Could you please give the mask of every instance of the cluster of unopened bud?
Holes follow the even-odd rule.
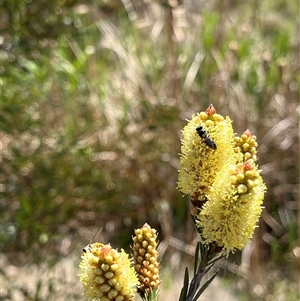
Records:
[[[127,255],[122,249],[121,252],[114,249],[109,245],[105,245],[100,243],[95,243],[89,245],[83,249],[82,256],[82,260],[80,264],[81,271],[80,280],[84,287],[86,297],[90,300],[96,300],[107,301],[111,300],[118,301],[128,301],[133,299],[135,291],[135,286],[138,282],[134,270],[130,266],[130,260]]]
[[[230,170],[230,182],[234,185],[236,186],[236,191],[237,189],[238,194],[242,194],[249,193],[250,189],[251,189],[261,184],[261,180],[260,173],[257,169],[253,161],[250,160],[244,163],[240,163],[235,166],[232,167],[232,170]]]
[[[235,152],[238,153],[242,154],[243,157],[242,157],[240,161],[245,162],[250,159],[254,161],[254,163],[257,159],[256,152],[257,154],[257,148],[258,144],[256,140],[256,136],[252,135],[250,131],[250,130],[247,129],[240,137],[235,137],[234,141],[235,143]]]
[[[159,276],[159,269],[157,245],[157,234],[156,230],[152,228],[146,223],[142,228],[135,230],[135,236],[133,237],[132,256],[134,260],[134,267],[136,272],[138,276],[139,282],[138,292],[143,295],[151,293],[151,291],[157,291],[160,283]]]

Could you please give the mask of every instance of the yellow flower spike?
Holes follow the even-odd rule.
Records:
[[[146,222],[141,229],[135,229],[135,236],[133,237],[132,254],[134,261],[135,266],[135,270],[138,275],[139,282],[138,291],[141,296],[144,300],[156,300],[158,295],[158,291],[160,283],[159,276],[159,267],[157,247],[157,234],[156,230],[151,228]]]
[[[228,166],[235,163],[238,158],[237,151],[233,148],[234,136],[230,118],[228,117],[225,118],[217,113],[214,107],[210,105],[207,110],[192,117],[192,118],[184,128],[182,132],[182,143],[180,161],[182,167],[179,172],[178,183],[178,189],[184,193],[190,195],[192,201],[195,206],[201,207],[201,202],[205,202],[211,186],[217,173],[222,169],[224,165]]]
[[[222,248],[224,253],[228,254],[236,249],[240,249],[246,245],[252,236],[262,209],[262,203],[266,187],[262,179],[253,162],[238,163],[235,167],[236,172],[233,172],[233,168],[220,171],[216,177],[209,194],[207,196],[209,201],[204,204],[201,211],[198,216],[197,225],[201,230],[201,235],[204,243],[208,244],[215,243]],[[240,175],[243,171],[243,177],[240,177],[240,181],[233,182],[229,179],[236,174]]]
[[[118,251],[114,249],[109,245],[105,245],[100,243],[93,243],[84,248],[81,257],[81,261],[79,266],[81,271],[79,277],[84,289],[85,296],[90,300],[104,301],[108,300],[132,301],[134,296],[138,282],[138,280],[133,267],[131,267],[131,262],[124,250]]]

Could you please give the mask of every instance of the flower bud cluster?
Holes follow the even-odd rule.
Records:
[[[239,160],[241,162],[245,162],[249,160],[257,161],[257,155],[256,157],[258,143],[256,141],[256,136],[252,135],[250,131],[246,130],[240,137],[235,137],[234,141],[235,145],[235,152],[240,155]]]
[[[114,249],[110,245],[106,245],[99,243],[94,243],[85,247],[81,255],[82,259],[80,265],[81,272],[79,276],[81,282],[84,288],[85,296],[90,300],[94,300],[107,301],[111,300],[118,301],[128,301],[133,299],[135,292],[135,287],[138,283],[137,277],[135,273],[127,254],[122,249],[120,252]]]
[[[133,237],[132,256],[134,260],[134,267],[139,279],[139,288],[138,286],[139,293],[146,294],[152,291],[158,290],[160,282],[159,277],[159,269],[157,245],[157,234],[156,230],[152,228],[146,223],[142,228],[135,230],[135,236]]]
[[[255,188],[256,187],[261,184],[260,173],[257,169],[253,161],[249,160],[244,163],[238,163],[238,164],[234,166],[233,165],[231,170],[230,171],[230,183],[236,186],[236,190],[238,194],[242,194],[249,193],[251,189]]]

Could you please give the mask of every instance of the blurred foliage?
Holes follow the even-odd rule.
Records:
[[[245,289],[241,289],[245,284],[241,277],[232,275],[228,273],[227,276],[223,277],[222,280],[223,285],[236,296],[238,301],[250,301],[255,300],[259,301],[276,300],[296,301],[299,300],[300,294],[299,288],[298,279],[292,278],[286,274],[281,272],[277,269],[270,268],[268,271],[269,272],[268,279],[264,279],[267,281],[261,283],[257,286],[254,294],[250,295]]]
[[[265,260],[274,259],[278,262],[291,261],[293,249],[299,236],[297,229],[297,205],[299,186],[299,70],[298,1],[229,1],[225,3],[216,1],[188,1],[171,6],[165,1],[158,2],[124,1],[124,5],[118,1],[39,1],[1,1],[0,44],[1,59],[1,140],[2,144],[1,185],[1,249],[9,256],[26,255],[26,260],[41,260],[41,246],[48,256],[57,259],[57,254],[67,254],[78,240],[78,235],[89,235],[86,240],[92,239],[93,231],[102,227],[112,243],[118,239],[118,247],[128,243],[132,230],[146,221],[160,231],[161,239],[173,234],[187,241],[192,241],[194,233],[189,217],[189,202],[176,191],[177,171],[179,167],[180,131],[188,117],[212,103],[219,112],[232,118],[239,134],[248,128],[258,136],[260,162],[268,189],[260,231],[263,239],[262,255]]]

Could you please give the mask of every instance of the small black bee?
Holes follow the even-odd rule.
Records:
[[[202,126],[200,126],[196,128],[196,130],[198,134],[200,137],[200,138],[204,139],[205,144],[212,149],[215,150],[217,149],[217,147],[215,143],[209,136],[207,132],[206,132]]]

